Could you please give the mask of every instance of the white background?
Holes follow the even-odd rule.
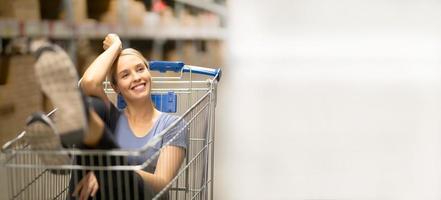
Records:
[[[228,59],[220,85],[217,112],[215,199],[397,199],[441,199],[441,1],[436,0],[258,0],[229,0],[229,33],[227,50]]]

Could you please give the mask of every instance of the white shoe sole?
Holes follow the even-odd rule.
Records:
[[[54,119],[56,130],[60,135],[62,143],[66,146],[70,147],[81,144],[83,139],[84,133],[87,128],[86,115],[82,96],[77,86],[78,79],[75,67],[68,56],[60,47],[54,46],[54,51],[44,51],[39,57],[35,66],[35,71],[42,90],[51,101],[57,109]]]

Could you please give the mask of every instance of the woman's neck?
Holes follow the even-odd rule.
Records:
[[[127,102],[127,106],[125,110],[127,118],[132,122],[139,122],[137,121],[143,122],[150,121],[160,112],[155,109],[151,100],[147,99],[146,100],[134,101]]]

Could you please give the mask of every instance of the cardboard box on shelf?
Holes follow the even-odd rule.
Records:
[[[168,53],[167,51],[165,57],[164,58],[165,60],[174,61],[178,61],[182,60],[182,56],[180,55],[178,50],[176,49],[171,49],[173,50],[169,50]]]
[[[87,0],[87,13],[88,17],[94,19],[98,21],[104,13],[108,10],[109,10],[110,2],[112,0]]]
[[[40,5],[41,19],[46,20],[55,20],[60,19],[61,12],[63,11],[63,0],[39,0]]]
[[[136,1],[132,0],[127,1],[128,5],[127,6],[127,10],[123,11],[121,12],[123,12],[127,15],[128,25],[133,26],[140,26],[144,25],[144,18],[147,13],[147,12],[143,3],[141,2]],[[110,3],[109,9],[101,16],[100,21],[104,23],[115,25],[117,25],[121,23],[121,18],[119,9],[121,9],[121,2],[117,0],[111,0]]]
[[[42,99],[43,96],[35,77],[33,65],[35,61],[34,57],[30,55],[15,55],[9,58],[9,72],[6,84],[0,86],[0,144],[3,144],[17,136],[24,128],[27,117],[33,112],[42,111],[43,103]]]
[[[186,8],[179,13],[178,14],[178,19],[181,27],[185,27],[185,28],[189,27],[193,27],[197,26],[198,21],[197,20],[196,16],[192,15]]]
[[[75,23],[81,23],[87,20],[88,19],[87,12],[87,1],[85,0],[72,0],[73,8],[73,18],[75,19],[73,19]]]
[[[218,15],[216,15],[212,13],[203,12],[203,13],[198,14],[196,18],[197,18],[196,20],[199,26],[202,27],[210,27],[214,28],[222,26],[221,25],[221,21]]]
[[[223,51],[222,41],[212,40],[206,41],[184,41],[181,46],[182,56],[182,60],[184,60],[187,64],[199,66],[212,68],[216,68],[222,66],[224,58]]]
[[[95,49],[93,48],[89,40],[80,38],[77,42],[77,69],[79,75],[82,76],[90,64],[99,56],[99,51],[101,50]]]
[[[40,7],[39,0],[0,0],[0,18],[12,18],[24,21],[29,20],[37,20],[41,18],[40,11]]]
[[[68,20],[68,16],[67,15],[68,11],[65,5],[63,0],[39,0],[41,9],[41,18],[47,20]],[[69,2],[72,9],[72,21],[75,23],[81,23],[87,20],[88,19],[87,10],[87,1],[85,0],[70,0]]]
[[[195,45],[193,41],[183,41],[181,45],[182,57],[183,61],[191,65],[198,65],[198,53]]]
[[[160,20],[159,25],[165,27],[170,27],[177,26],[178,24],[178,20],[176,18],[172,9],[168,7],[167,7],[161,11],[160,14]]]
[[[207,64],[207,66],[216,68],[219,67],[223,66],[224,62],[223,64],[224,58],[223,45],[222,41],[214,40],[210,41],[207,41],[206,45],[207,51],[207,57],[209,57],[210,58]]]

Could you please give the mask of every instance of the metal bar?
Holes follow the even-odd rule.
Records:
[[[39,178],[42,177],[43,177],[44,173],[48,170],[45,170],[36,177],[35,176],[32,180],[31,178],[31,182],[26,184],[27,185],[23,185],[25,186],[19,190],[18,194],[13,197],[14,198],[18,197],[18,195],[22,192],[27,190],[32,184],[36,183]],[[22,182],[26,182],[23,180],[25,176],[21,176],[22,180]]]
[[[202,185],[204,186],[200,189],[196,191],[195,190],[196,194],[194,194],[194,196],[190,199],[192,200],[196,198],[196,196],[198,196],[199,195],[201,191],[205,189],[206,185]]]
[[[117,192],[116,190],[118,196],[118,200],[123,200],[122,191],[121,192],[122,188],[121,184],[122,182],[122,171],[116,171],[116,188]],[[119,165],[120,161],[119,157],[116,157],[116,165]]]
[[[107,171],[108,179],[109,183],[108,186],[108,191],[110,199],[113,200],[114,195],[113,192],[113,183],[111,171]],[[106,165],[112,164],[108,162],[111,162],[110,156],[107,156],[107,163]]]
[[[99,189],[101,194],[101,198],[103,199],[107,199],[106,198],[105,188],[104,185],[100,185],[100,189]],[[104,178],[104,174],[103,170],[99,170],[100,184],[104,184],[105,183]],[[103,157],[104,156],[100,155],[98,157],[98,162],[99,164],[97,165],[102,166],[103,166]]]
[[[212,113],[212,109],[211,103],[212,105],[212,99],[213,93],[211,93],[210,96],[209,100],[210,104],[208,111],[209,119],[207,123],[207,129],[205,132],[206,145],[209,145],[209,142],[212,129],[212,124],[213,126],[211,119]],[[210,150],[210,148],[208,148],[206,153],[206,157],[204,165],[205,168],[204,173],[204,178],[205,184],[207,183],[209,170],[209,160],[211,156],[210,154],[209,156]],[[205,196],[205,199],[209,198],[208,197],[208,192],[206,191],[204,192]]]
[[[214,178],[214,166],[215,148],[215,144],[214,146],[215,138],[215,115],[216,97],[216,91],[215,92],[215,93],[212,93],[212,97],[215,97],[212,99],[214,103],[212,104],[211,111],[211,117],[210,119],[211,121],[210,128],[211,126],[210,137],[211,151],[211,171],[210,180],[213,180]],[[210,184],[210,199],[212,200],[214,197],[214,181],[211,181]],[[211,85],[213,90],[216,90],[216,88],[214,88],[213,84]]]
[[[183,172],[185,170],[181,170],[161,191],[152,199],[154,200],[161,196],[172,184]],[[190,165],[198,156],[199,155],[203,152],[206,147],[205,147],[200,151],[199,151],[195,157],[184,167],[184,169]]]
[[[133,199],[135,198],[130,198],[129,187],[129,171],[124,171],[123,173],[124,179],[124,183],[126,183],[119,187],[123,188],[124,186],[125,192],[125,199]],[[124,165],[128,165],[127,157],[122,157],[124,158],[121,158]],[[133,195],[137,195],[135,192]],[[137,187],[135,184],[134,187]]]

